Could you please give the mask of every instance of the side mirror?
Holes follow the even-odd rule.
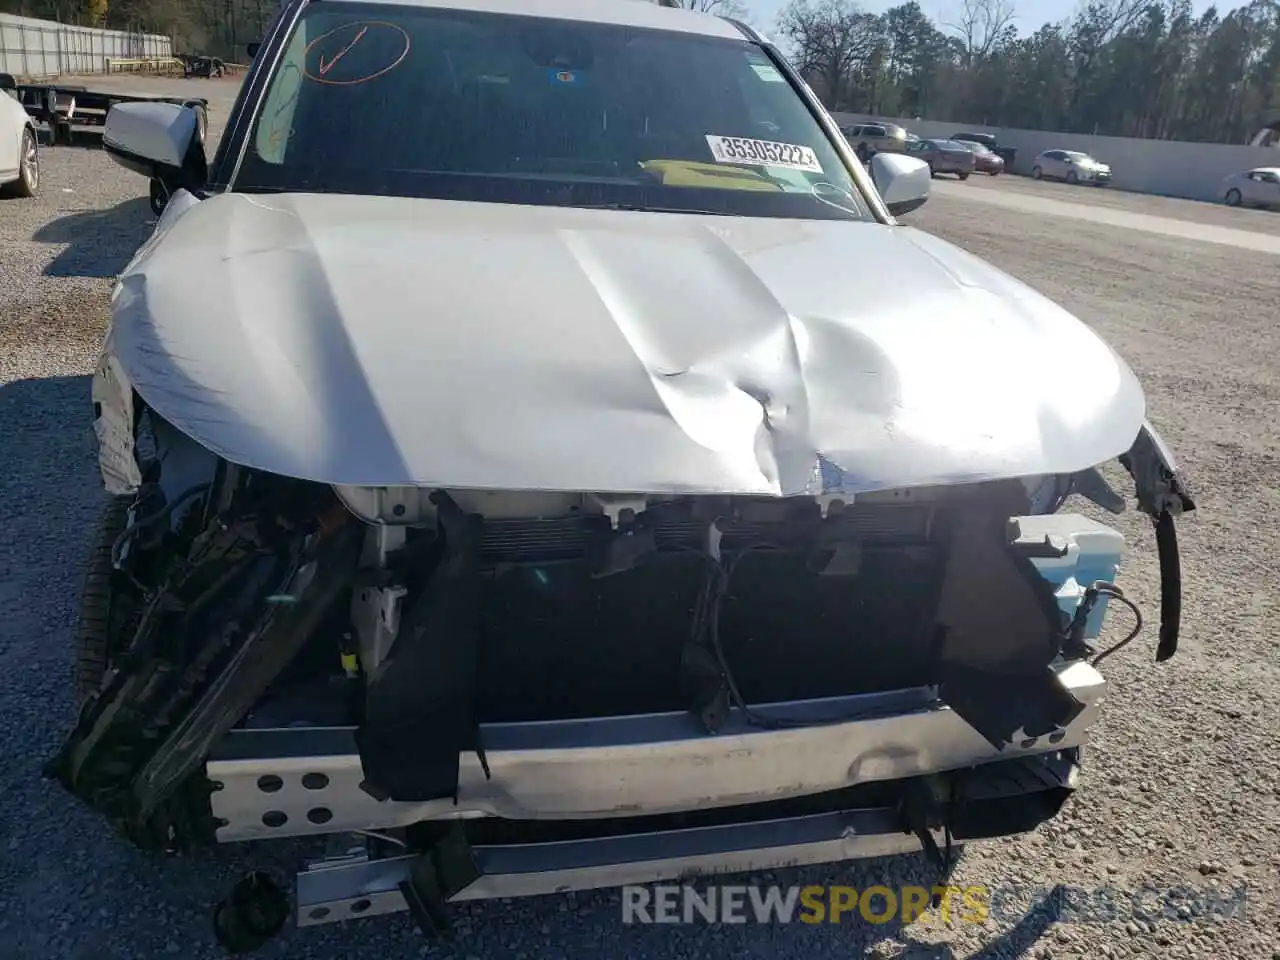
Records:
[[[892,153],[877,153],[871,160],[871,176],[876,188],[892,215],[897,216],[916,210],[926,202],[930,194],[932,178],[929,164],[915,157]]]
[[[261,41],[257,41],[255,42],[251,42],[247,44],[247,54],[251,62],[256,57],[258,52],[261,47]]]
[[[135,102],[112,105],[105,122],[102,139],[104,151],[124,167],[163,184],[169,193],[183,188],[193,192],[205,185],[208,172],[198,113],[190,106],[159,102]]]

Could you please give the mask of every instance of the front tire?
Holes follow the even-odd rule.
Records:
[[[1242,201],[1242,194],[1238,189],[1232,188],[1227,193],[1225,197],[1225,201],[1228,206],[1236,207],[1241,205]]]
[[[168,190],[162,181],[154,177],[150,182],[149,189],[149,199],[150,209],[158,218],[162,215],[167,205],[169,198]]]
[[[1066,182],[1073,185],[1077,184],[1079,179],[1077,173],[1073,170],[1069,170],[1066,176]]]
[[[959,180],[964,181],[969,178],[970,174],[966,172],[959,172],[958,175]]]
[[[1040,166],[1035,166],[1032,170],[1032,178],[1036,180],[1041,180],[1043,177],[1043,172]]]
[[[19,149],[19,177],[3,188],[4,196],[20,198],[31,198],[37,195],[40,181],[39,149],[36,137],[31,128],[24,126]]]
[[[122,611],[116,601],[123,596],[118,588],[121,575],[113,568],[112,553],[115,541],[126,528],[131,497],[111,497],[100,517],[87,564],[75,636],[75,690],[78,703],[83,704],[88,697],[100,689],[113,658],[120,650],[124,639],[121,628],[127,617],[121,617]]]

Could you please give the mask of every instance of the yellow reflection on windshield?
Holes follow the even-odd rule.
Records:
[[[782,187],[764,175],[752,170],[713,163],[667,159],[641,161],[640,166],[647,172],[658,175],[665,186],[713,188],[754,191],[782,191]]]

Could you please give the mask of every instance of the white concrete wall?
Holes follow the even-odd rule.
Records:
[[[0,13],[0,72],[30,78],[67,74],[101,73],[106,71],[108,59],[167,57],[172,55],[172,39],[163,36],[69,25]]]
[[[1017,150],[1013,172],[1030,176],[1033,158],[1047,149],[1069,149],[1087,153],[1111,165],[1115,187],[1137,192],[1207,201],[1218,201],[1221,181],[1229,174],[1265,165],[1280,166],[1280,148],[1124,138],[1001,128],[885,117],[924,138],[940,138],[963,132],[994,134],[999,145]],[[842,125],[870,118],[859,114],[837,113],[835,117]]]

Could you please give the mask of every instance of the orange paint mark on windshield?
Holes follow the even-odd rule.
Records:
[[[304,49],[302,72],[306,79],[312,82],[334,86],[352,86],[368,82],[384,75],[399,66],[408,55],[411,45],[410,36],[401,26],[385,21],[355,21],[332,29],[310,41]],[[333,45],[351,32],[355,33],[338,49],[326,57],[325,44]],[[348,60],[348,55],[362,42],[369,50]],[[389,38],[387,44],[374,44],[372,40],[380,34]],[[335,69],[341,63],[344,69]]]
[[[327,63],[322,53],[319,58],[319,75],[323,77],[328,73],[330,69],[358,43],[368,32],[368,26],[363,26],[354,38]]]

